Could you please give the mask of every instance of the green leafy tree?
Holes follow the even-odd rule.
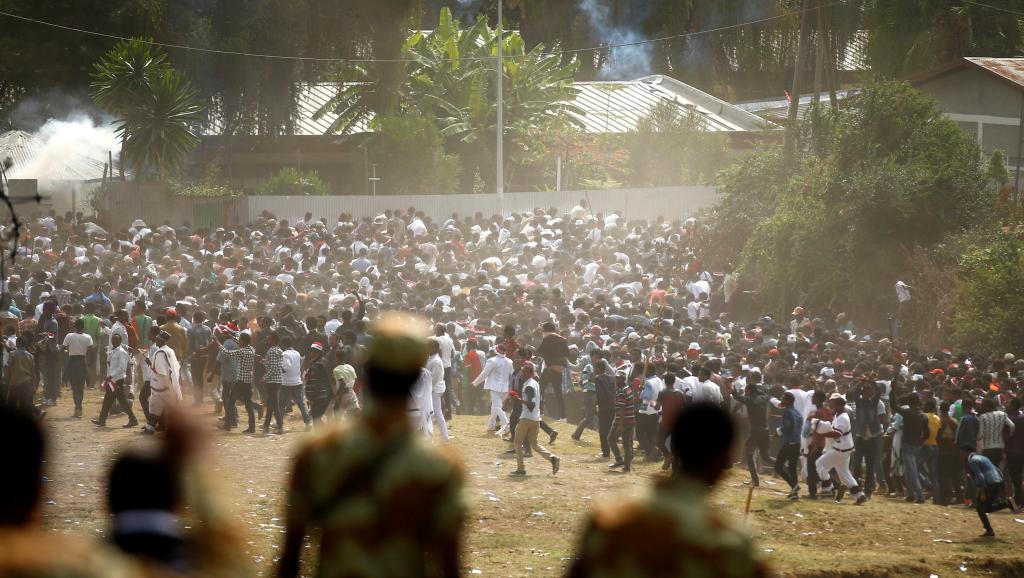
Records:
[[[869,36],[867,55],[873,73],[885,77],[906,77],[921,73],[961,56],[981,55],[995,57],[1019,56],[1024,40],[1024,21],[1019,16],[1024,10],[1024,0],[989,0],[985,2],[975,2],[960,0],[869,0],[866,5],[865,21]]]
[[[1024,290],[1024,235],[1017,231],[1009,233],[1001,233],[991,240],[980,242],[964,256],[961,265],[963,284],[953,311],[951,323],[955,342],[964,349],[986,355],[998,354],[1017,350],[1024,341]]]
[[[122,164],[133,168],[138,176],[149,171],[165,174],[181,165],[188,152],[200,143],[194,129],[201,117],[202,108],[198,103],[198,93],[182,73],[172,68],[163,53],[144,40],[121,41],[97,62],[94,68],[92,86],[94,102],[118,118],[115,122],[122,144]]]
[[[990,220],[992,196],[976,144],[940,112],[933,101],[903,83],[881,83],[868,86],[843,110],[832,114],[830,139],[817,138],[817,151],[804,144],[796,170],[787,171],[776,151],[762,153],[723,173],[723,202],[712,221],[715,228],[724,227],[714,238],[733,238],[738,234],[744,241],[741,264],[746,278],[757,284],[764,306],[781,311],[798,304],[824,309],[849,308],[882,317],[893,306],[892,284],[910,268],[910,256],[917,248],[933,246],[952,234]],[[741,207],[745,189],[750,206]]]
[[[464,31],[446,7],[441,11],[439,25],[430,34],[414,33],[406,39],[402,53],[405,62],[399,108],[403,114],[417,114],[432,120],[444,139],[447,150],[458,155],[463,169],[461,189],[468,190],[477,173],[493,188],[496,168],[493,161],[496,132],[496,70],[497,42],[503,42],[504,108],[506,135],[511,146],[524,140],[533,128],[582,125],[577,116],[584,113],[570,103],[577,92],[572,86],[575,63],[562,65],[558,56],[548,53],[539,45],[528,51],[520,34],[509,32],[499,35],[482,17]],[[329,131],[345,134],[381,112],[375,104],[380,86],[372,82],[366,69],[354,66],[336,77],[340,84],[337,94],[314,115],[318,119],[330,113],[339,115]]]
[[[322,180],[316,171],[310,171],[302,172],[293,167],[285,167],[272,177],[258,189],[258,194],[263,195],[294,196],[300,195],[311,196],[320,196],[328,194],[328,186]]]

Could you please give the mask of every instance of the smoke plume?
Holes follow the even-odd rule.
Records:
[[[25,163],[17,164],[11,168],[10,178],[48,180],[60,179],[60,175],[66,172],[66,167],[72,166],[81,171],[90,167],[102,173],[102,165],[108,161],[108,152],[114,152],[115,158],[121,146],[113,125],[109,123],[97,123],[84,113],[75,113],[64,119],[49,119],[33,134],[33,152]],[[99,178],[101,174],[94,177]]]
[[[632,14],[629,22],[621,23],[613,22],[610,5],[612,0],[579,0],[579,8],[586,15],[595,39],[602,45],[612,45],[608,58],[600,73],[602,78],[618,80],[634,79],[652,73],[652,53],[650,44],[635,44],[645,39],[639,28],[644,14]]]

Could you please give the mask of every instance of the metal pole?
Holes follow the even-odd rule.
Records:
[[[503,216],[505,207],[504,200],[503,140],[503,23],[503,0],[498,0],[498,16],[497,27],[498,31],[497,72],[497,92],[496,153],[496,173],[497,189],[500,211]]]
[[[556,160],[556,191],[559,192],[561,191],[562,173],[562,157],[558,156]]]

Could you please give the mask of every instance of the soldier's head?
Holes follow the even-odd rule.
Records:
[[[714,484],[728,467],[731,460],[730,453],[735,433],[731,419],[721,407],[715,404],[702,402],[689,405],[679,413],[673,428],[671,438],[671,446],[677,474],[695,479],[707,485]],[[691,443],[695,439],[704,440],[700,443]]]
[[[115,516],[131,512],[150,512],[155,511],[176,512],[181,504],[182,494],[179,476],[171,463],[156,454],[134,451],[122,455],[115,463],[110,472],[108,486],[108,507]]]
[[[404,406],[412,387],[416,382],[425,363],[429,352],[428,338],[430,334],[430,328],[422,318],[394,312],[388,312],[383,314],[372,326],[373,341],[370,347],[366,364],[367,387],[378,403]]]
[[[45,442],[43,434],[35,419],[23,412],[7,407],[0,407],[0,439],[17,440],[5,452],[4,464],[11,469],[0,477],[0,527],[16,527],[27,526],[38,522],[40,495],[41,497],[42,462],[45,452]]]

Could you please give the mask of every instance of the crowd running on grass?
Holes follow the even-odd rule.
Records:
[[[254,576],[235,517],[219,506],[217,481],[204,470],[209,435],[279,436],[308,429],[291,470],[278,575],[291,578],[308,566],[319,576],[456,576],[465,571],[460,559],[463,528],[462,469],[449,444],[453,436],[484,436],[516,458],[511,476],[557,476],[565,466],[555,450],[565,444],[592,445],[608,463],[576,462],[573,468],[604,468],[629,477],[639,461],[656,462],[664,472],[644,497],[595,509],[588,517],[569,573],[573,576],[758,576],[768,572],[742,530],[707,500],[708,491],[740,455],[753,486],[785,484],[777,500],[829,499],[841,507],[899,498],[923,507],[966,506],[976,510],[987,538],[996,535],[990,513],[1018,509],[1024,466],[1024,358],[917,349],[852,314],[796,308],[788,316],[759,312],[730,266],[702,264],[703,229],[697,220],[626,221],[619,212],[595,212],[582,201],[566,213],[542,209],[507,217],[476,215],[434,220],[411,207],[370,217],[280,219],[268,213],[245,225],[214,229],[136,221],[126,229],[104,228],[78,215],[33,217],[4,279],[2,429],[9,459],[0,483],[0,574],[7,576]],[[45,532],[39,520],[49,448],[45,433],[90,418],[99,437],[120,426],[156,439],[117,458],[109,472],[110,540],[103,544]],[[891,307],[897,316],[912,304],[914,288],[896,280]],[[217,434],[187,406],[204,406],[218,415]],[[464,415],[488,415],[486,433],[471,429]]]

